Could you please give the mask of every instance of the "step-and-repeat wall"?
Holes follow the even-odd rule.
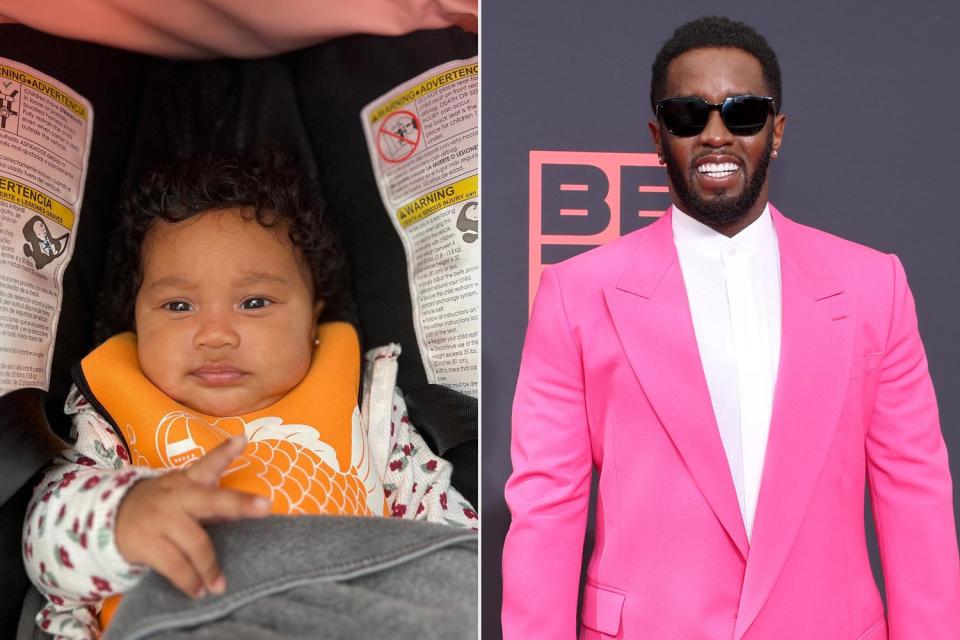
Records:
[[[916,300],[956,486],[960,483],[960,346],[957,325],[960,297],[960,129],[957,119],[960,89],[956,65],[960,58],[960,6],[949,0],[921,0],[909,3],[836,2],[774,3],[752,0],[722,5],[701,0],[678,3],[581,2],[572,0],[483,3],[482,176],[485,194],[482,338],[483,639],[499,638],[500,558],[509,519],[502,490],[509,473],[510,410],[529,307],[543,265],[554,263],[648,224],[669,205],[666,170],[658,164],[648,129],[650,67],[659,48],[677,26],[693,18],[721,13],[757,28],[777,52],[783,75],[783,111],[788,117],[780,158],[770,165],[771,202],[793,219],[901,257]],[[867,532],[877,580],[883,582],[871,523]]]

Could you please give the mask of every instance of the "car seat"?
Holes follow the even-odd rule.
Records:
[[[62,310],[56,338],[50,388],[19,390],[0,397],[0,569],[0,629],[15,629],[27,583],[20,557],[20,531],[34,476],[64,445],[70,426],[61,409],[71,382],[69,367],[94,346],[93,326],[104,263],[124,179],[149,166],[201,151],[227,151],[263,144],[290,148],[320,181],[352,268],[355,319],[365,347],[398,341],[404,348],[397,377],[414,421],[432,448],[455,464],[453,485],[477,505],[477,399],[428,382],[416,343],[403,247],[381,203],[359,120],[360,108],[392,88],[441,63],[477,55],[477,38],[456,28],[417,32],[400,37],[350,36],[291,53],[259,60],[223,60],[188,62],[162,59],[47,35],[21,25],[4,24],[0,26],[0,56],[27,64],[65,83],[92,102],[95,112],[93,140],[75,252],[64,277]]]

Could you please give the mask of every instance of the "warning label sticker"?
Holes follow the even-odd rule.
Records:
[[[90,150],[93,110],[89,101],[58,81],[15,61],[0,58],[0,395],[22,388],[48,389],[55,337],[61,307],[63,274],[73,252]]]
[[[400,237],[406,253],[414,320],[418,344],[429,382],[445,385],[476,397],[478,390],[479,319],[480,277],[478,158],[478,62],[476,58],[454,61],[427,71],[367,105],[360,113],[382,201]]]

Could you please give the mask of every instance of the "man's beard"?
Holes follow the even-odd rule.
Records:
[[[680,167],[671,154],[669,144],[663,144],[662,149],[665,163],[678,201],[683,212],[702,223],[715,229],[727,226],[742,219],[755,204],[763,188],[771,155],[773,136],[769,136],[766,147],[755,168],[753,174],[744,176],[748,181],[746,187],[738,196],[720,197],[707,201],[691,188],[686,168]]]

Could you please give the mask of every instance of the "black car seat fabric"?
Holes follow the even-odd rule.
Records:
[[[49,393],[38,389],[25,389],[0,396],[0,577],[0,630],[15,630],[27,582],[20,554],[23,515],[32,490],[32,477],[65,445],[61,439],[68,435],[69,423],[63,413],[63,405],[70,383],[69,367],[93,347],[92,330],[103,271],[102,259],[116,215],[116,205],[127,168],[140,104],[143,56],[95,45],[50,36],[19,25],[0,24],[0,56],[21,62],[62,81],[89,99],[95,108],[95,126],[74,257],[64,275],[61,313],[58,325]]]
[[[16,24],[2,24],[0,28],[0,55],[29,65],[67,84],[90,100],[95,108],[94,134],[74,256],[64,275],[62,308],[56,336],[50,388],[45,401],[52,430],[62,437],[68,436],[69,424],[61,410],[70,384],[70,367],[93,346],[92,331],[104,268],[102,257],[106,252],[116,217],[117,204],[126,174],[137,123],[142,91],[142,71],[146,57],[100,46],[57,38]],[[12,477],[7,473],[0,475],[0,501],[35,471],[35,467]],[[6,459],[8,449],[3,439],[11,436],[11,430],[3,429],[0,433],[0,454],[5,470],[9,468]],[[0,408],[10,401],[4,396],[0,401]]]

